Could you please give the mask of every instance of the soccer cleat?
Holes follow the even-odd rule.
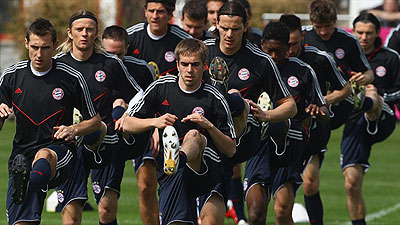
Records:
[[[174,175],[176,172],[178,168],[179,164],[179,148],[180,150],[179,139],[178,134],[173,126],[168,126],[164,129],[162,137],[164,152],[164,172],[168,175]]]
[[[258,99],[257,103],[260,108],[264,111],[271,110],[273,107],[273,105],[269,96],[266,92],[263,92]],[[265,139],[267,135],[267,130],[269,126],[269,123],[267,122],[262,122],[261,135],[261,139]]]
[[[243,220],[241,220],[236,224],[239,225],[249,225],[249,223],[242,219]]]
[[[17,154],[13,160],[11,168],[11,172],[13,179],[13,188],[12,199],[14,203],[19,204],[23,203],[27,195],[28,191],[29,176],[30,176],[28,167],[27,166],[27,161],[25,156],[21,154]]]
[[[233,206],[233,202],[230,200],[227,201],[227,206],[228,210],[226,211],[225,216],[226,218],[230,218],[234,220],[235,224],[238,224],[238,219],[236,213],[236,212]]]
[[[225,96],[226,96],[228,89],[228,84],[227,84],[229,76],[229,70],[227,65],[224,59],[218,56],[214,58],[213,58],[209,66],[209,74],[210,76],[211,84],[217,88],[219,92]]]
[[[159,68],[157,64],[158,63],[156,63],[152,61],[148,63],[148,66],[153,74],[154,78],[154,80],[155,80],[159,79],[160,75]]]
[[[351,85],[354,102],[354,110],[358,110],[357,111],[361,110],[362,107],[365,99],[365,86],[363,85],[358,85],[354,82],[352,82]]]

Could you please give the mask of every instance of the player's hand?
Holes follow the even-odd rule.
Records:
[[[77,131],[73,126],[67,126],[61,125],[53,128],[57,131],[56,132],[54,135],[55,138],[58,139],[63,139],[67,141],[70,141],[74,139],[76,135]]]
[[[355,71],[351,72],[351,76],[349,80],[352,82],[356,82],[357,85],[362,85],[366,83],[366,78],[364,74],[365,73],[357,72],[353,72]]]
[[[197,124],[203,128],[206,129],[210,129],[214,127],[214,126],[207,118],[202,115],[198,113],[192,113],[181,120],[181,122],[185,123],[189,121],[193,122]]]
[[[167,113],[162,116],[157,118],[156,118],[155,122],[154,127],[161,129],[163,129],[167,126],[173,126],[173,125],[178,119],[178,117],[172,114],[168,113]]]
[[[321,111],[320,108],[321,107],[316,106],[318,105],[313,104],[309,104],[305,110],[305,112],[312,116],[318,116],[320,115],[325,116],[325,112]]]
[[[115,131],[119,132],[123,132],[123,125],[125,120],[128,115],[129,114],[124,113],[115,123]]]
[[[153,152],[151,153],[153,157],[157,157],[158,153],[160,149],[159,138],[159,132],[157,128],[154,131],[153,136],[152,134],[150,145],[150,150]]]
[[[1,103],[0,106],[0,119],[4,119],[8,118],[8,116],[12,114],[12,109],[8,107],[9,106],[3,103]]]
[[[250,106],[250,110],[251,110],[254,116],[260,122],[268,122],[266,112],[262,110],[258,104],[254,103],[252,100],[246,99]]]

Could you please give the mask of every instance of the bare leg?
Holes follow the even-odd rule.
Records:
[[[364,173],[363,175],[363,169],[361,165],[357,164],[358,165],[347,167],[343,172],[344,177],[345,175],[345,180],[346,198],[349,215],[351,220],[359,220],[365,218],[365,204],[362,195],[362,186]]]
[[[249,190],[246,197],[246,201],[248,209],[249,224],[252,225],[264,225],[266,224],[266,220],[269,200],[269,193],[268,189],[264,187],[260,184],[255,184],[257,185],[252,186]]]
[[[294,202],[294,197],[295,199],[293,188],[293,184],[291,181],[287,182],[279,189],[275,195],[275,203],[274,207],[276,218],[276,224],[279,225],[294,225],[294,223],[292,217],[292,213]]]
[[[142,222],[145,225],[150,225],[159,224],[159,208],[157,199],[156,194],[157,183],[156,174],[156,168],[154,162],[150,160],[145,160],[143,166],[138,170],[137,174],[139,194],[139,209]]]
[[[100,222],[106,224],[112,222],[116,219],[118,207],[118,193],[114,191],[109,189],[105,189],[105,193],[103,197],[100,201],[98,206],[99,218]]]
[[[222,199],[218,194],[214,193],[212,195],[202,209],[200,217],[201,217],[202,225],[223,225],[224,223],[225,207],[225,205]]]
[[[83,206],[82,200],[75,200],[71,202],[63,209],[63,210],[61,214],[62,216],[62,224],[65,225],[79,225],[81,224],[83,208],[82,206]]]

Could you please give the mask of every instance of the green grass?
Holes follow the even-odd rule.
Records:
[[[399,148],[400,142],[400,126],[398,125],[392,135],[382,143],[374,145],[371,155],[370,160],[371,167],[364,179],[363,189],[363,193],[367,208],[367,214],[371,214],[381,210],[391,208],[400,202],[400,152]],[[344,180],[340,170],[339,158],[340,152],[340,147],[341,129],[333,131],[321,173],[321,182],[320,191],[324,206],[324,222],[329,225],[342,224],[349,222],[345,199]],[[119,204],[118,221],[120,225],[135,224],[141,224],[138,208],[137,185],[131,162],[127,162],[125,172]],[[15,130],[15,123],[11,122],[7,122],[0,134],[0,225],[6,224],[5,209],[5,200],[8,180],[7,165],[7,161],[11,151],[13,138]],[[400,209],[389,214],[371,221],[367,224],[392,225],[400,224]],[[51,213],[43,212],[42,219],[42,224],[61,224],[61,215],[58,213]],[[94,225],[98,223],[98,216],[96,211],[84,212],[82,224]],[[267,224],[274,224],[273,202],[271,202],[268,213]],[[301,188],[297,195],[296,201],[304,204],[302,190]],[[95,205],[92,195],[89,202],[94,206]],[[226,224],[233,224],[232,220],[226,220]]]

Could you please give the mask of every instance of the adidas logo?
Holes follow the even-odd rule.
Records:
[[[139,54],[140,53],[138,49],[136,48],[133,52],[133,54]]]
[[[15,91],[16,94],[21,94],[22,92],[23,91],[19,88],[18,87]]]
[[[162,103],[162,105],[169,106],[169,104],[167,100],[164,100]]]

